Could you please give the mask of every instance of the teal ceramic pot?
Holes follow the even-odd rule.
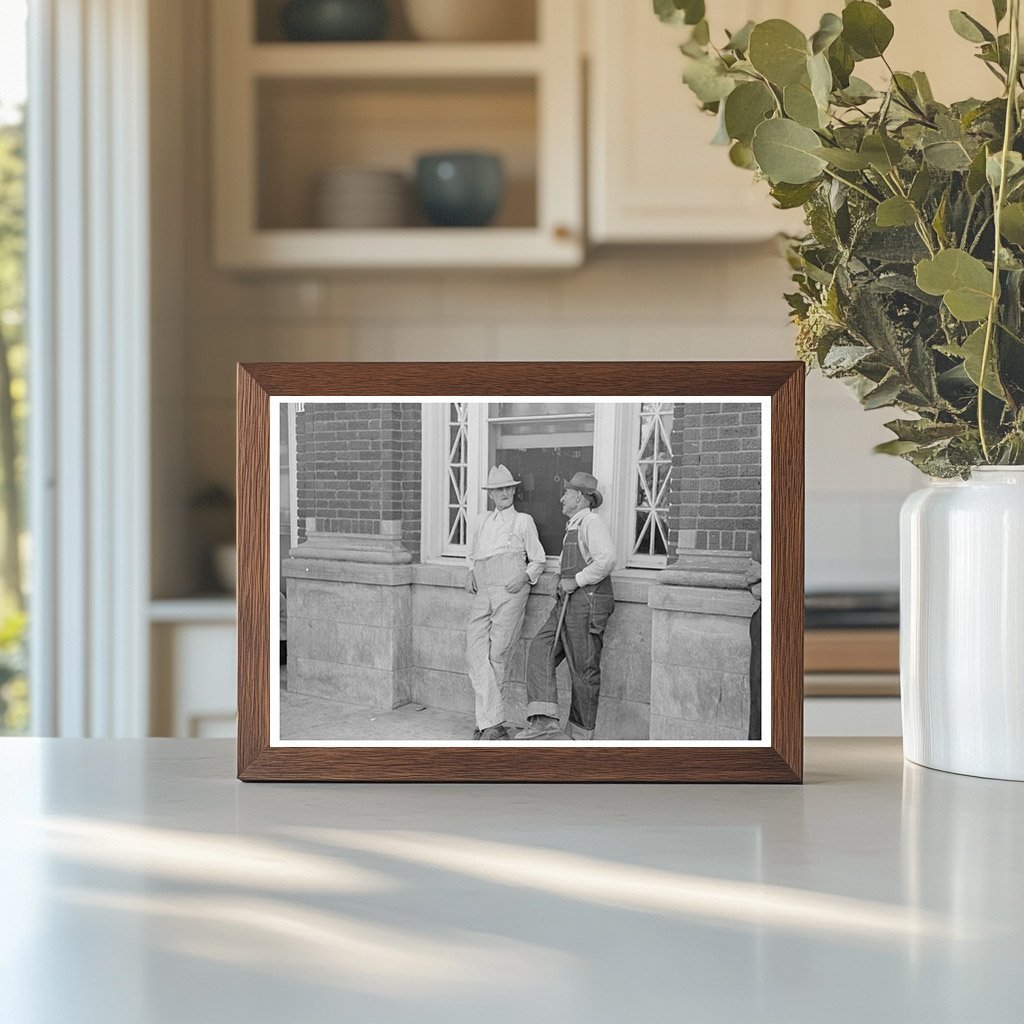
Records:
[[[295,41],[368,41],[382,38],[387,28],[387,0],[290,0],[281,13],[282,29],[287,39]]]
[[[436,226],[477,227],[487,225],[498,211],[504,194],[504,176],[501,158],[493,154],[477,152],[448,152],[422,155],[417,162],[416,175],[416,189],[422,207],[430,223]]]

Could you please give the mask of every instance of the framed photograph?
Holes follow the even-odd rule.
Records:
[[[244,781],[608,781],[801,782],[802,775],[803,515],[803,366],[798,362],[637,363],[341,363],[247,364],[238,366],[238,776]]]

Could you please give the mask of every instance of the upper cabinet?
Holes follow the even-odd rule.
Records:
[[[751,174],[729,163],[728,148],[710,145],[717,128],[715,120],[702,112],[681,79],[684,62],[678,47],[689,35],[689,27],[662,25],[648,0],[584,0],[588,5],[589,55],[589,232],[593,242],[704,242],[766,239],[782,231],[798,231],[803,221],[798,211],[777,211],[771,202],[766,184],[754,182]],[[730,0],[718,3],[708,0],[708,15],[714,38],[751,20],[785,16],[806,30],[826,7],[825,0]]]
[[[444,3],[440,21],[423,0],[390,5],[390,23],[379,38],[361,41],[319,41],[301,38],[319,33],[316,0],[219,0],[211,6],[213,49],[214,248],[217,264],[234,269],[436,266],[572,266],[582,262],[584,247],[582,196],[582,82],[578,6],[566,0],[480,0]],[[495,8],[495,20],[480,14],[489,4]]]

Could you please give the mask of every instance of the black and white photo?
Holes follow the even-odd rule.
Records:
[[[271,745],[497,745],[578,747],[584,745],[764,746],[770,733],[770,513],[770,401],[761,397],[452,398],[271,398],[271,522],[271,626],[281,664],[271,668]]]

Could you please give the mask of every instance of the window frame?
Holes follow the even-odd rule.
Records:
[[[665,567],[667,556],[634,556],[635,502],[637,463],[639,456],[641,402],[595,402],[594,407],[594,448],[593,469],[606,499],[597,513],[606,521],[618,552],[616,570],[657,570]],[[424,402],[422,408],[422,459],[421,560],[425,563],[450,565],[466,556],[466,545],[447,544],[448,481],[447,477],[449,400],[441,402]],[[469,523],[486,510],[486,497],[482,488],[489,467],[485,465],[489,450],[487,401],[472,401],[469,408],[468,427],[467,518]],[[548,554],[548,568],[557,568],[560,554]]]

